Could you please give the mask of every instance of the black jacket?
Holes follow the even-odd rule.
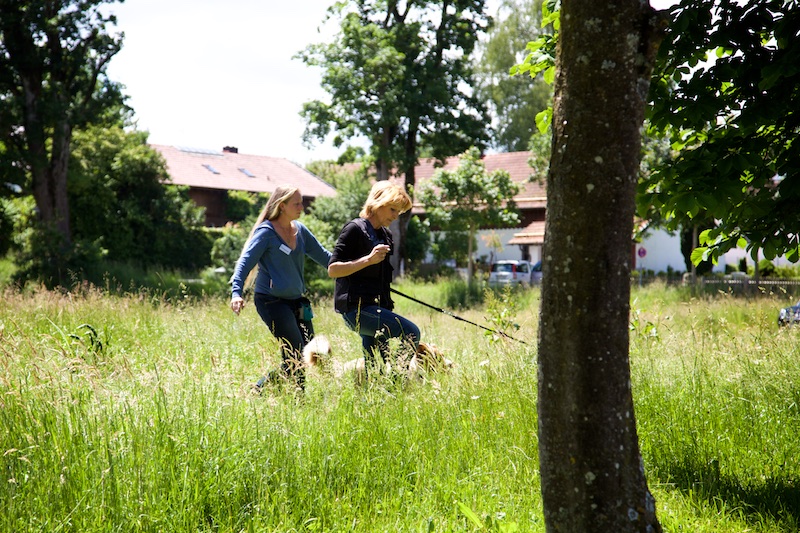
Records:
[[[390,286],[393,269],[390,262],[390,256],[393,252],[392,234],[385,228],[374,229],[368,221],[360,217],[349,222],[343,227],[332,254],[330,263],[353,261],[368,255],[377,244],[389,244],[390,252],[381,263],[369,266],[346,277],[335,278],[334,303],[337,312],[345,313],[363,306],[378,305],[387,309],[393,309],[393,303],[390,297]]]

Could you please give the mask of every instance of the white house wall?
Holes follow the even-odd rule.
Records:
[[[677,272],[686,272],[686,266],[680,248],[680,239],[677,234],[672,235],[662,229],[652,232],[640,242],[636,244],[636,269],[652,271],[656,273],[665,272],[671,269]],[[645,255],[641,257],[642,251],[643,248]]]
[[[522,251],[518,245],[511,245],[507,244],[514,236],[515,233],[519,233],[524,228],[505,228],[507,229],[485,230],[479,231],[477,237],[477,247],[474,256],[477,261],[483,257],[488,261],[494,251],[486,244],[486,239],[495,233],[503,245],[501,250],[495,252],[494,260],[522,259]],[[541,259],[541,246],[529,246],[531,262],[535,263]],[[432,263],[433,257],[429,252],[425,260]],[[441,232],[433,232],[432,239],[436,235]]]

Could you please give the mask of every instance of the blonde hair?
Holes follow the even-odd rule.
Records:
[[[410,197],[403,187],[386,180],[376,182],[372,187],[368,197],[359,215],[361,218],[368,218],[373,215],[376,210],[387,205],[395,205],[402,214],[412,208],[412,201]]]
[[[299,191],[297,187],[283,185],[277,187],[272,193],[253,226],[242,248],[242,253],[247,248],[248,244],[259,226],[266,220],[272,221],[278,218],[281,214],[280,207]],[[251,271],[245,281],[244,288],[248,288],[252,286],[258,271],[258,264]]]

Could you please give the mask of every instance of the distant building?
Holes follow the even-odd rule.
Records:
[[[322,196],[335,196],[336,192],[333,187],[318,177],[298,165],[283,158],[244,154],[240,154],[236,147],[225,147],[220,151],[161,145],[149,145],[164,157],[172,184],[189,186],[189,196],[197,205],[206,208],[206,226],[224,226],[229,220],[225,212],[227,192],[231,190],[247,191],[257,193],[272,193],[278,185],[289,185],[298,187],[303,195],[304,202],[307,206],[316,198]]]
[[[513,182],[520,186],[520,192],[513,198],[520,213],[521,225],[515,228],[485,228],[479,232],[475,259],[485,258],[489,261],[505,259],[525,259],[534,263],[543,259],[542,248],[544,243],[547,202],[546,181],[544,176],[534,176],[528,162],[531,152],[519,152],[488,154],[481,159],[488,173],[501,168],[508,172]],[[631,241],[631,268],[652,270],[656,272],[663,272],[671,269],[679,272],[686,270],[678,236],[670,234],[663,230],[650,231],[639,243]],[[459,164],[459,157],[455,156],[447,159],[442,167],[433,159],[422,159],[415,169],[416,187],[429,180],[438,169],[455,170]],[[744,252],[740,250],[731,250],[714,267],[714,271],[725,271],[725,265],[739,260]],[[411,212],[424,216],[424,207],[416,203]],[[400,176],[396,180],[401,183],[404,178]]]
[[[527,151],[489,154],[483,156],[482,161],[488,174],[501,169],[507,171],[512,181],[520,187],[519,193],[513,198],[520,215],[520,226],[513,228],[485,228],[479,232],[475,259],[484,257],[488,260],[509,259],[523,259],[535,262],[540,261],[544,235],[544,226],[546,214],[546,191],[544,177],[536,177],[528,163],[531,153]],[[427,181],[440,169],[453,171],[458,168],[460,161],[458,155],[445,159],[444,165],[438,165],[437,161],[431,158],[421,160],[415,169],[416,188]],[[411,209],[414,214],[424,215],[424,207],[418,203]],[[499,243],[502,248],[498,250],[491,243]],[[404,177],[396,178],[398,182],[403,182]]]

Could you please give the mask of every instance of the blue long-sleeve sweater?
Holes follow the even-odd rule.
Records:
[[[242,297],[244,280],[257,264],[259,268],[255,283],[255,292],[271,295],[278,298],[291,299],[300,298],[305,291],[304,270],[304,260],[306,255],[326,269],[332,253],[323,247],[307,227],[298,221],[293,221],[297,228],[297,243],[292,251],[275,230],[270,221],[266,221],[258,227],[237,261],[231,280],[232,288],[232,297]]]

